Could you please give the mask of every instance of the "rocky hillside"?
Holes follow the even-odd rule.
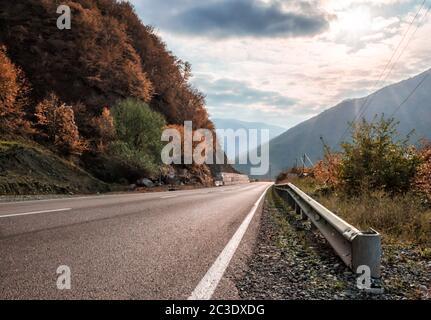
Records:
[[[64,193],[68,194],[106,192],[110,190],[109,186],[101,181],[96,179],[72,163],[61,158],[46,149],[33,145],[17,142],[12,143],[4,142],[0,142],[0,194],[4,195],[7,194],[16,195]]]

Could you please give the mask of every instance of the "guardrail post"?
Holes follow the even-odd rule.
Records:
[[[285,200],[289,205],[294,206],[294,201],[288,193],[284,193],[284,192],[282,193],[278,191],[279,192],[277,192],[279,196]]]
[[[308,217],[301,206],[299,204],[295,203],[295,210],[297,215],[300,215],[301,220],[305,221],[308,220]]]
[[[283,193],[286,194],[288,199],[288,203],[293,209],[295,206],[295,201],[294,199],[289,193],[285,192]]]
[[[357,272],[356,271],[358,267],[363,266],[368,266],[371,271],[371,277],[375,279],[381,279],[381,238],[380,234],[373,230],[372,231],[365,233],[358,234],[353,240],[352,245],[352,263],[353,271]]]
[[[296,202],[295,204],[295,211],[297,215],[301,215],[301,208]]]
[[[300,209],[301,220],[306,221],[308,220],[308,217],[304,211],[305,210]]]

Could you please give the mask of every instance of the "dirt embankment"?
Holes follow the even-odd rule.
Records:
[[[44,194],[66,194],[106,192],[110,190],[109,185],[102,182],[73,164],[57,156],[51,152],[43,148],[18,142],[10,142],[0,141],[0,195]]]

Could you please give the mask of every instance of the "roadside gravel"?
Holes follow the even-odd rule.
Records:
[[[254,253],[248,264],[248,269],[240,277],[235,280],[241,298],[256,300],[307,300],[311,299],[336,300],[362,300],[366,299],[389,300],[420,299],[431,299],[431,259],[421,256],[419,251],[412,246],[402,245],[383,245],[384,254],[382,264],[384,294],[378,295],[371,295],[359,291],[356,286],[356,275],[352,273],[334,253],[323,237],[316,232],[311,232],[311,225],[298,220],[293,212],[285,213],[290,210],[282,199],[273,192],[269,192],[261,219],[261,227]]]

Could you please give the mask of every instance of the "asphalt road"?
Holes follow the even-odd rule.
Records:
[[[205,278],[211,270],[220,271],[220,265],[213,267],[222,255],[230,251],[235,255],[246,240],[242,241],[238,249],[229,247],[248,218],[256,203],[268,187],[269,183],[256,183],[244,185],[205,189],[160,193],[111,195],[10,203],[0,203],[0,299],[188,299],[198,286],[205,288]],[[64,265],[71,269],[71,290],[61,290],[57,289],[57,268]],[[224,298],[223,292],[218,292],[218,298]]]

